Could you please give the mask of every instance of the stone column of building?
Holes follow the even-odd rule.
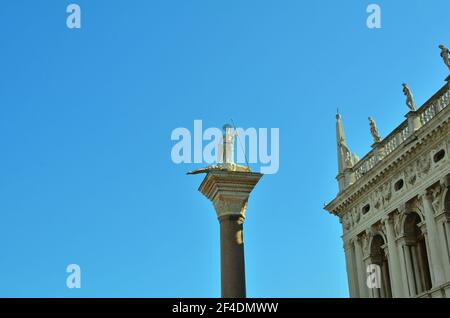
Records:
[[[361,239],[362,238],[358,237],[355,240],[355,248],[356,268],[358,275],[358,283],[359,297],[362,298],[366,298],[369,296],[368,293],[368,289],[366,285],[366,270],[364,264],[364,259],[361,244]]]
[[[410,297],[415,295],[415,286],[413,274],[412,267],[410,259],[409,247],[406,240],[406,236],[402,236],[397,239],[399,255],[400,266],[401,270],[404,289],[404,297]]]
[[[357,276],[355,275],[356,271],[356,268],[354,262],[355,258],[354,251],[354,243],[352,239],[349,240],[344,242],[344,247],[346,262],[346,269],[348,274],[347,277],[348,277],[349,293],[351,298],[357,298],[359,297]]]
[[[418,260],[419,264],[418,264],[421,269],[420,273],[420,277],[422,282],[423,288],[425,290],[427,289],[426,282],[427,280],[425,271],[426,269],[426,264],[423,260],[427,259],[427,255],[424,255],[424,251],[420,248],[417,248]]]
[[[200,186],[199,191],[212,201],[215,208],[220,225],[221,267],[221,292],[223,298],[246,298],[245,268],[244,255],[243,227],[248,199],[251,192],[262,176],[260,173],[228,171],[220,170],[213,170],[208,173]]]
[[[412,260],[414,274],[417,292],[418,294],[422,292],[425,289],[422,283],[422,276],[420,270],[421,266],[417,251],[416,245],[410,247],[411,256]]]
[[[440,240],[441,249],[443,252],[442,256],[443,266],[444,272],[446,277],[446,281],[450,281],[450,258],[449,241],[448,241],[450,234],[447,227],[450,220],[448,216],[442,213],[436,217],[436,223],[438,231],[439,240]]]
[[[445,224],[445,227],[447,235],[447,249],[449,256],[449,262],[450,260],[450,218],[448,218],[444,224]],[[450,214],[450,211],[447,212],[445,212]]]
[[[386,235],[389,258],[392,295],[394,297],[402,297],[404,296],[402,276],[401,273],[400,263],[394,230],[393,221],[389,216],[387,216],[381,220],[384,226],[384,231]]]
[[[412,263],[411,246],[410,244],[404,244],[403,247],[405,255],[406,267],[407,274],[408,278],[408,282],[410,291],[410,295],[413,296],[417,294],[417,290],[416,286],[414,270]]]
[[[392,285],[391,281],[392,271],[392,265],[390,261],[388,244],[384,244],[382,248],[385,258],[383,261],[381,265],[381,279],[382,283],[381,288],[381,297],[384,298],[391,298],[392,296]]]
[[[450,216],[446,213],[441,213],[436,219],[437,226],[440,240],[441,244],[441,248],[443,252],[442,258],[443,262],[444,272],[446,275],[446,281],[450,281]]]
[[[431,269],[433,273],[433,281],[432,283],[433,287],[439,286],[445,282],[445,276],[442,264],[441,254],[439,252],[440,242],[438,237],[438,233],[434,217],[434,214],[430,196],[430,193],[427,191],[420,195],[422,200],[426,226],[427,228],[429,252],[431,260]]]
[[[444,272],[446,276],[446,281],[450,281],[450,211],[446,211],[445,202],[442,202],[441,208],[438,207],[439,211],[435,211],[436,215],[435,219],[438,231],[438,233],[441,245],[441,249],[443,253],[442,257]],[[446,176],[440,181],[440,185],[442,193],[442,201],[444,201],[449,187],[448,185],[450,182],[450,176]]]
[[[400,269],[401,273],[402,287],[403,292],[402,297],[409,297],[410,295],[408,283],[408,279],[406,269],[406,265],[404,257],[403,246],[399,244],[399,240],[397,238],[397,249],[399,257]]]
[[[405,252],[404,249],[406,242],[405,234],[402,231],[399,237],[397,237],[395,241],[396,245],[397,253],[399,260],[399,261],[401,276],[403,295],[403,297],[407,297],[411,296],[411,294],[409,286],[409,279],[406,266]],[[397,209],[399,212],[399,217],[401,218],[406,208],[404,204],[401,204]]]
[[[364,276],[364,287],[366,291],[366,296],[362,296],[360,297],[375,298],[379,298],[379,289],[377,288],[369,288],[368,284],[367,284],[369,272],[368,274],[367,270],[369,267],[369,265],[373,264],[370,255],[366,255],[363,260]],[[381,280],[381,275],[380,277],[377,277],[377,279],[380,278],[380,279],[379,284]]]
[[[433,260],[431,257],[429,240],[428,237],[427,226],[425,222],[422,222],[418,224],[418,225],[421,232],[422,233],[425,240],[425,244],[427,253],[426,254],[426,258],[428,262],[428,267],[430,275],[431,280],[431,284],[433,285],[433,281],[435,281],[433,269],[432,271],[433,264],[432,266]]]

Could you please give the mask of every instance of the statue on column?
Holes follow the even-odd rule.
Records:
[[[250,168],[245,166],[239,165],[234,162],[234,147],[235,139],[237,135],[236,130],[231,125],[227,124],[223,126],[223,141],[222,148],[218,151],[222,154],[223,162],[218,164],[214,165],[188,172],[187,174],[192,175],[194,174],[207,173],[211,171],[223,171],[246,172],[251,172]]]
[[[223,127],[223,150],[222,154],[223,158],[223,162],[225,165],[228,164],[233,164],[234,162],[234,144],[237,134],[236,132],[231,125],[227,124],[226,123]]]
[[[441,50],[440,55],[442,58],[444,62],[449,69],[450,71],[450,59],[449,54],[450,56],[450,50],[443,45],[442,44],[438,46]]]
[[[381,138],[378,131],[376,124],[372,117],[369,117],[370,129],[371,134],[375,143],[377,143],[381,142]]]
[[[403,88],[403,92],[406,97],[406,104],[412,112],[416,111],[416,108],[413,96],[411,92],[411,91],[407,85],[407,84],[404,83],[402,84]]]

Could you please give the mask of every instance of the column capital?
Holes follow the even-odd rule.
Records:
[[[364,237],[368,237],[368,230],[366,230],[361,232],[353,238],[353,240],[355,244],[359,244],[361,247],[362,249],[365,240],[366,238]]]
[[[440,185],[446,188],[449,188],[450,186],[450,174],[447,175],[440,179]]]
[[[343,246],[345,251],[346,251],[352,248],[354,243],[354,239],[352,238],[349,239],[345,241],[344,240]]]
[[[440,214],[435,218],[436,220],[436,222],[446,222],[450,223],[450,211],[443,211],[445,212]]]
[[[404,235],[400,237],[397,240],[398,244],[401,245],[406,245],[408,246],[413,245],[415,244],[415,240],[412,239]]]
[[[213,204],[219,219],[227,215],[232,215],[245,218],[248,199],[250,194],[262,176],[262,174],[249,172],[225,171],[218,170],[216,171],[211,171],[206,175],[198,190],[207,197]]]
[[[354,243],[359,245],[362,246],[362,243],[363,239],[361,234],[357,235],[353,238],[353,241]],[[364,233],[363,231],[362,233]]]
[[[392,216],[386,215],[381,220],[381,227],[386,236],[388,241],[392,241],[395,240],[395,236],[394,221]]]
[[[402,203],[398,205],[396,209],[400,214],[407,214],[408,212],[408,204],[406,203]]]
[[[389,224],[387,223],[393,224],[394,220],[393,221],[393,216],[390,214],[388,214],[384,216],[380,220],[383,225]]]
[[[426,236],[427,234],[427,225],[426,220],[423,222],[421,222],[417,224],[417,225],[423,234],[424,235]]]
[[[430,188],[426,188],[418,193],[418,196],[419,200],[423,200],[424,199],[428,200],[432,200],[432,190]]]
[[[441,179],[437,188],[435,189],[438,190],[434,192],[434,199],[433,206],[435,210],[436,214],[441,215],[439,214],[449,215],[450,217],[450,210],[448,206],[445,201],[446,196],[447,196],[450,191],[450,174],[448,174]]]
[[[375,231],[373,227],[371,227],[367,229],[366,228],[365,232],[364,232],[367,237],[370,237],[374,235]]]

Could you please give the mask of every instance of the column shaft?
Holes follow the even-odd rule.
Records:
[[[428,285],[427,282],[428,281],[427,276],[426,270],[427,270],[426,264],[424,262],[424,258],[425,260],[427,256],[425,255],[423,255],[423,250],[418,245],[417,247],[416,246],[417,250],[419,264],[420,270],[420,276],[422,283],[423,289],[424,291],[428,289],[431,286],[426,286]]]
[[[422,195],[423,203],[423,207],[429,242],[429,250],[431,261],[431,265],[433,273],[434,280],[433,281],[433,287],[439,286],[445,282],[445,277],[443,269],[441,256],[439,252],[439,248],[440,244],[437,231],[432,204],[430,198],[428,194]]]
[[[450,261],[448,248],[447,237],[448,235],[446,227],[447,222],[445,218],[444,220],[437,222],[437,228],[442,251],[442,259],[444,272],[446,277],[446,281],[450,281]]]
[[[345,242],[344,241],[344,246],[346,261],[346,266],[348,281],[349,289],[349,293],[351,298],[355,298],[359,297],[358,289],[357,276],[357,270],[354,263],[354,248],[353,241],[349,240],[351,241]]]
[[[392,221],[388,219],[389,220],[385,220],[386,233],[387,239],[388,251],[390,267],[391,269],[390,276],[392,284],[392,297],[401,297],[404,295],[402,277],[401,278],[400,262],[398,253],[398,249],[396,245],[395,234]]]
[[[389,266],[387,261],[384,261],[381,267],[382,281],[382,298],[391,298],[392,296],[392,291],[390,283]]]
[[[356,238],[355,242],[356,264],[357,271],[358,275],[359,295],[360,298],[367,298],[368,296],[368,289],[366,284],[366,280],[367,276],[366,273],[366,269],[364,265],[363,256],[360,240]]]
[[[415,278],[412,263],[410,246],[408,245],[404,245],[403,247],[405,254],[406,267],[408,279],[408,283],[410,291],[410,296],[414,296],[418,293],[417,292],[415,281]]]
[[[444,224],[445,228],[445,235],[446,247],[446,251],[445,249],[448,259],[449,263],[450,261],[450,222],[448,221],[447,220]]]
[[[418,256],[416,252],[416,246],[411,246],[410,249],[412,258],[412,262],[415,280],[417,291],[418,294],[422,292],[424,289],[422,285],[422,276],[419,269],[420,267],[419,260]]]
[[[402,282],[403,297],[409,297],[411,294],[409,287],[408,280],[408,276],[407,272],[405,255],[404,248],[405,244],[404,242],[404,238],[401,238],[396,241],[397,245],[397,249],[399,257],[400,269],[401,274]]]
[[[223,298],[246,298],[245,268],[244,253],[243,230],[243,224],[244,220],[241,216],[235,215],[227,215],[219,217],[220,227],[221,257],[221,290]]]
[[[364,297],[371,298],[377,298],[377,291],[380,289],[374,288],[368,288],[367,283],[368,274],[366,270],[366,272],[364,284],[366,285],[364,285],[367,292],[367,295]],[[366,257],[363,262],[364,266],[364,269],[367,269],[372,263],[372,262],[370,257]],[[362,295],[361,297],[363,297]],[[378,280],[378,277],[377,278]]]

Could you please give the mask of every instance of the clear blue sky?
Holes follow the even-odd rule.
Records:
[[[0,296],[85,297],[97,296],[152,297],[220,297],[219,226],[211,203],[197,191],[203,176],[185,176],[185,172],[200,165],[175,165],[170,158],[172,130],[178,127],[192,128],[194,119],[202,119],[205,127],[219,127],[231,118],[241,127],[280,128],[280,172],[265,176],[251,195],[245,227],[247,286],[249,297],[348,297],[345,264],[339,220],[323,211],[323,205],[337,194],[336,174],[335,115],[337,106],[342,111],[349,147],[362,157],[370,148],[371,141],[367,117],[372,114],[384,136],[401,122],[406,111],[400,83],[408,82],[419,105],[441,87],[447,71],[439,56],[438,43],[450,44],[449,0],[375,1],[382,7],[382,30],[369,30],[366,26],[368,1],[278,1],[244,0],[211,1],[77,0],[82,10],[82,30],[69,30],[66,26],[66,7],[70,1],[43,1],[4,0],[0,5]],[[82,270],[82,289],[70,290],[65,286],[67,264],[78,263]]]

